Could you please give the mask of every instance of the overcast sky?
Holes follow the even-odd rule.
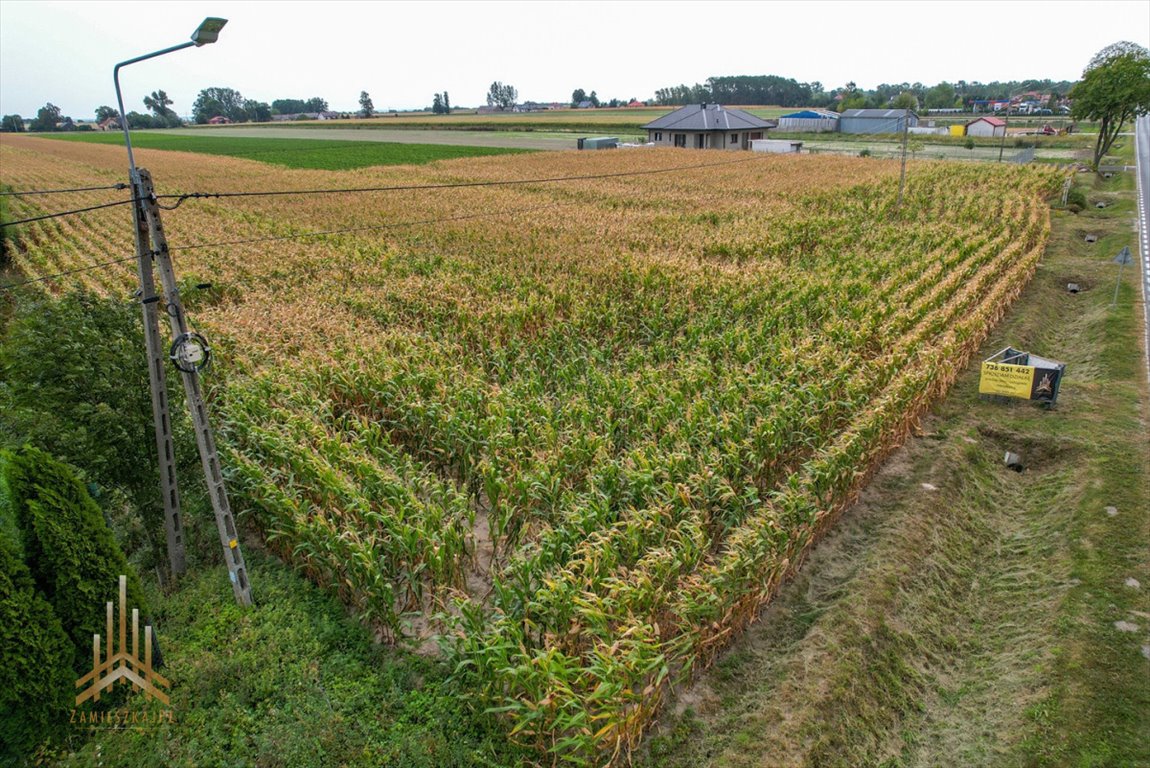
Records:
[[[200,88],[226,86],[260,101],[321,96],[336,110],[356,110],[359,91],[368,90],[377,109],[428,107],[435,92],[447,90],[454,106],[478,106],[494,79],[517,86],[521,100],[567,101],[574,89],[596,90],[601,98],[649,99],[659,87],[703,81],[713,75],[775,74],[834,88],[852,80],[865,89],[882,83],[1077,78],[1095,51],[1122,38],[1150,47],[1150,3],[1145,0],[1090,1],[926,0],[895,2],[715,2],[668,0],[641,2],[385,2],[235,1],[67,2],[0,0],[0,113],[31,117],[49,100],[74,118],[91,119],[96,105],[115,105],[111,73],[116,62],[184,41],[206,15],[230,19],[217,44],[178,52],[125,69],[122,75],[126,109],[144,111],[142,97],[156,88],[166,89],[178,114],[187,115]]]

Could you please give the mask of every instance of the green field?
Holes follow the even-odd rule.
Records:
[[[424,164],[440,160],[488,155],[521,153],[523,149],[420,144],[344,141],[334,142],[322,139],[283,139],[181,135],[143,131],[133,133],[133,147],[140,149],[156,149],[221,155],[253,160],[293,168],[343,170],[382,165]],[[92,143],[122,145],[124,140],[119,133],[70,133],[66,134],[41,134],[46,138]]]

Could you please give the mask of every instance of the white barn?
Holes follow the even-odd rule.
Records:
[[[1002,137],[1006,135],[1006,123],[1001,118],[987,116],[981,117],[966,124],[966,135],[970,136],[991,137]]]

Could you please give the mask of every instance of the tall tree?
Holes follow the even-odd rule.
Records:
[[[144,98],[143,103],[157,117],[166,119],[170,116],[174,116],[174,112],[169,107],[174,103],[163,90],[157,90]]]
[[[924,101],[924,106],[928,109],[951,109],[955,107],[956,99],[956,93],[954,87],[949,83],[944,81],[927,90]]]
[[[497,107],[502,111],[514,106],[518,98],[518,93],[514,86],[507,84],[505,85],[499,81],[496,81],[491,84],[487,97],[487,105]]]
[[[23,118],[17,114],[4,115],[0,121],[0,132],[24,132],[25,126]]]
[[[304,109],[298,110],[304,112],[313,112],[320,113],[329,111],[329,106],[327,101],[320,97],[313,97],[304,102]]]
[[[433,98],[432,113],[438,115],[444,113],[441,93],[436,92]]]
[[[361,117],[368,118],[372,117],[374,113],[374,106],[369,94],[365,91],[361,91],[359,99],[360,109],[359,113]]]
[[[266,103],[250,99],[244,101],[244,109],[247,114],[249,120],[253,122],[270,122],[272,114],[270,105]]]
[[[587,99],[585,90],[581,88],[577,88],[572,92],[571,101],[571,107],[578,107],[579,104]]]
[[[275,99],[271,104],[272,110],[277,114],[296,114],[308,111],[306,101],[299,99]]]
[[[891,109],[905,109],[915,111],[919,108],[918,100],[912,91],[907,90],[901,92],[891,100],[890,105]]]
[[[53,132],[57,130],[57,123],[61,122],[62,117],[60,108],[50,103],[48,103],[37,111],[37,116],[32,122],[31,130],[38,132]]]
[[[443,98],[444,114],[451,114],[451,106],[448,92],[445,90],[443,93]]]
[[[157,90],[144,98],[143,103],[155,116],[154,127],[179,127],[182,121],[169,106],[174,103],[163,90]]]
[[[247,114],[244,108],[244,99],[240,92],[230,88],[220,87],[211,87],[202,90],[193,104],[193,116],[196,123],[204,124],[214,117],[223,116],[234,122],[242,122],[247,120]]]
[[[1093,153],[1093,165],[1096,169],[1101,160],[1109,151],[1126,122],[1137,116],[1150,112],[1150,50],[1126,40],[1106,47],[1096,54],[1083,73],[1082,80],[1071,89],[1070,95],[1073,100],[1072,113],[1075,118],[1098,121],[1099,130]]]
[[[95,120],[98,124],[110,118],[116,118],[118,115],[118,110],[110,106],[102,105],[104,106],[98,106],[95,111]]]

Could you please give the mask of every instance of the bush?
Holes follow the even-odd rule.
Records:
[[[139,608],[142,616],[147,614],[138,578],[115,541],[98,505],[94,502],[72,469],[43,451],[26,446],[17,450],[0,453],[0,464],[12,511],[23,540],[25,558],[32,580],[51,606],[72,643],[74,672],[83,673],[91,666],[92,635],[106,633],[105,602],[116,599],[119,574],[126,574],[128,582],[128,608]]]
[[[154,456],[155,446],[148,375],[139,305],[75,292],[58,299],[34,298],[19,305],[0,343],[0,434],[10,446],[31,444],[82,470],[86,477],[118,492],[97,497],[115,520],[127,548],[137,553],[142,569],[165,562],[162,504]],[[182,402],[177,375],[167,376],[179,467],[198,468],[198,458]],[[191,481],[199,472],[180,472]],[[182,492],[194,486],[181,484]]]
[[[40,745],[59,736],[68,720],[67,711],[72,701],[73,679],[73,647],[51,606],[39,592],[14,543],[0,531],[0,646],[3,650],[3,662],[0,666],[0,763],[17,765],[28,759]]]

